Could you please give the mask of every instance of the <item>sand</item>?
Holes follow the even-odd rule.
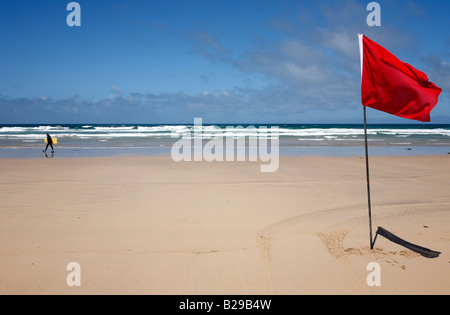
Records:
[[[428,259],[378,236],[374,250],[369,249],[369,231],[364,159],[357,157],[338,158],[324,157],[282,157],[278,172],[261,174],[258,162],[173,162],[170,157],[130,157],[51,159],[1,159],[0,164],[0,294],[231,294],[235,295],[284,294],[288,295],[319,294],[450,294],[450,156],[371,157],[371,170],[374,231],[381,226],[412,243],[442,252],[439,258]],[[81,286],[70,287],[66,283],[70,272],[66,268],[70,262],[77,262],[81,268],[80,276]],[[371,272],[366,268],[372,261],[379,264],[380,286],[368,287],[367,278]]]

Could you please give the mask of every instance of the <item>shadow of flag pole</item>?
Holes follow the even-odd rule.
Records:
[[[437,105],[439,96],[442,90],[429,80],[426,74],[403,62],[383,47],[361,34],[358,34],[361,65],[361,98],[364,116],[364,128],[367,184],[370,239],[370,247],[373,251],[375,241],[373,238],[370,181],[366,107],[370,107],[390,114],[409,119],[425,122],[430,122],[430,111]],[[436,256],[437,253],[397,238],[391,233],[379,227],[377,233],[398,244],[419,252],[424,256]]]
[[[402,246],[423,256],[423,257],[430,258],[438,258],[441,253],[442,252],[434,251],[430,249],[413,244],[397,236],[381,227],[378,227],[375,238],[379,235],[383,236],[384,237],[392,242]],[[375,243],[375,240],[374,241],[373,243]]]

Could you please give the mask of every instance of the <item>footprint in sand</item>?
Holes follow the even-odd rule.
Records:
[[[393,258],[400,256],[408,258],[409,260],[420,256],[421,255],[411,251],[401,250],[403,251],[387,251],[378,247],[371,249],[369,247],[353,248],[344,248],[344,239],[349,231],[347,230],[342,231],[337,231],[329,233],[325,233],[321,232],[317,233],[318,237],[321,239],[331,256],[332,256],[339,260],[347,258],[349,256],[376,255],[375,260],[381,260],[388,264],[390,264],[394,267],[397,267],[403,270],[406,270],[406,266]]]

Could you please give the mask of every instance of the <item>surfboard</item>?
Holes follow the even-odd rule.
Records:
[[[57,143],[57,138],[53,138],[52,137],[53,145],[56,145]],[[47,145],[48,141],[47,138],[45,138],[45,142]]]

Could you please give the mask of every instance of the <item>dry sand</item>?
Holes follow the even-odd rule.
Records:
[[[442,252],[439,258],[427,259],[379,236],[372,252],[369,248],[369,233],[364,159],[360,158],[281,157],[279,170],[274,173],[260,173],[258,162],[193,162],[175,163],[168,157],[123,157],[68,159],[1,159],[0,164],[0,294],[317,294],[450,294],[450,156],[426,156],[422,157],[371,157],[373,217],[374,231],[378,225],[413,243]],[[72,261],[81,265],[81,287],[69,287],[65,281],[69,273],[65,268]],[[381,287],[368,287],[366,280],[370,272],[365,269],[370,262],[379,262],[381,269]]]

